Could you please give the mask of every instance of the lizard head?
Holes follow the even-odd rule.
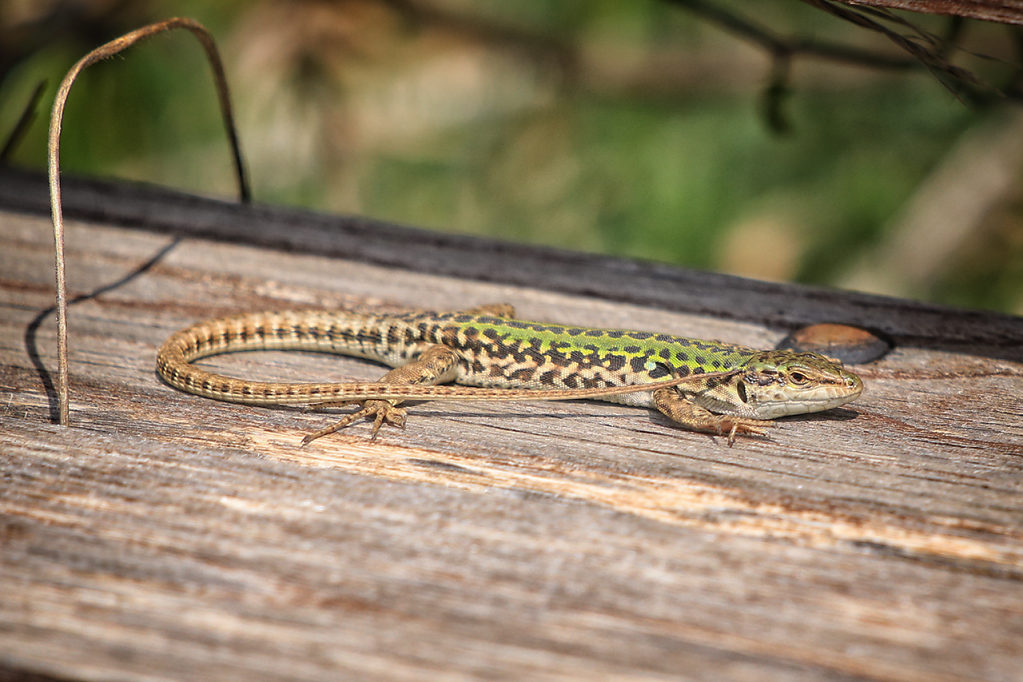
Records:
[[[821,411],[841,406],[855,399],[862,393],[863,385],[859,377],[841,367],[839,363],[814,353],[800,353],[776,350],[756,353],[746,364],[735,387],[739,398],[756,419],[773,419],[779,417]]]

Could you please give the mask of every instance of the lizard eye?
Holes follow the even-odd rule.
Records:
[[[789,377],[792,382],[798,384],[802,384],[807,382],[808,378],[802,373],[797,371],[790,373]]]

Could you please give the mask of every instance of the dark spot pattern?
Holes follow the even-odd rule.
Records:
[[[508,378],[512,380],[526,382],[530,382],[534,377],[536,370],[531,368],[524,368],[517,370],[508,375]]]
[[[614,354],[605,357],[603,365],[609,370],[613,372],[620,372],[625,367],[626,361],[626,356]]]
[[[648,373],[651,378],[657,379],[666,377],[670,375],[670,371],[662,364],[658,363],[653,370]]]
[[[742,363],[741,350],[715,343],[638,331],[591,329],[456,312],[452,313],[411,313],[395,315],[336,317],[325,316],[298,325],[296,316],[281,316],[270,324],[225,326],[190,337],[181,352],[196,354],[228,344],[253,347],[271,340],[322,343],[329,340],[339,352],[348,347],[396,366],[417,358],[432,344],[442,344],[455,351],[462,381],[496,386],[528,383],[553,388],[574,388],[604,386],[628,381],[631,374],[657,379],[673,374],[681,377],[730,368]],[[205,392],[215,392],[216,381],[204,384]],[[652,369],[646,369],[652,359],[659,363]]]

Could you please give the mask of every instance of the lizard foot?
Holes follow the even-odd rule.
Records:
[[[769,435],[762,429],[767,428],[774,428],[778,425],[771,421],[758,420],[729,416],[720,416],[714,426],[719,435],[727,435],[729,448],[733,446],[737,436],[742,435],[769,438]]]
[[[371,441],[376,438],[381,427],[385,422],[404,429],[406,423],[407,413],[404,408],[394,406],[388,400],[368,400],[363,402],[336,402],[319,404],[308,407],[306,411],[330,407],[342,406],[352,404],[362,404],[361,409],[346,416],[334,424],[304,437],[301,444],[303,446],[321,437],[338,431],[363,418],[374,417],[374,422],[371,433]]]

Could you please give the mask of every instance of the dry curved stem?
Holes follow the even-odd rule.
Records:
[[[58,366],[56,387],[59,424],[69,425],[69,386],[67,324],[67,298],[64,255],[64,232],[61,199],[59,156],[60,135],[64,108],[71,88],[78,75],[88,66],[114,55],[144,39],[157,34],[179,28],[188,30],[194,34],[203,46],[214,73],[219,102],[232,151],[241,202],[248,203],[252,197],[242,159],[223,65],[212,37],[206,29],[196,21],[185,18],[173,18],[151,24],[113,40],[89,52],[68,71],[58,89],[52,109],[48,143],[48,173],[55,247],[55,263]]]

